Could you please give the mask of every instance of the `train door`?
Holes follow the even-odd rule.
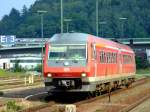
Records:
[[[98,64],[97,62],[98,66],[97,72],[99,76],[104,76],[105,74],[105,67],[106,69],[105,65],[106,67],[105,60],[105,52],[104,48],[100,48],[98,52],[98,54],[99,54],[97,58],[98,58]]]
[[[122,60],[121,49],[119,49],[118,58],[118,67],[119,73],[121,76],[122,72]]]
[[[94,75],[96,78],[97,74],[97,57],[96,44],[94,42]]]

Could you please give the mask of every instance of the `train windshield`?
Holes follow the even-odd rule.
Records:
[[[85,60],[86,58],[86,45],[53,45],[49,47],[49,60]]]

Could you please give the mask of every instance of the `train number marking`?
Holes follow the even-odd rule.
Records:
[[[70,70],[70,68],[64,68],[64,72],[69,72]]]

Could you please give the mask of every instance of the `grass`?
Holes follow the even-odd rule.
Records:
[[[147,78],[147,76],[150,77],[150,66],[149,68],[141,69],[137,69],[136,74],[136,76],[137,78],[144,77],[146,76]]]
[[[103,112],[105,111],[99,109],[94,112]]]
[[[0,69],[0,77],[23,77],[27,74],[20,72],[11,72]]]
[[[1,112],[16,112],[20,111],[23,107],[15,103],[17,102],[14,101],[8,101],[6,105],[6,109]]]
[[[136,73],[139,74],[150,74],[150,68],[147,68],[143,69],[138,69]]]

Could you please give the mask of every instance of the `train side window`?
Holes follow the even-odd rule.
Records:
[[[118,54],[114,53],[114,63],[118,62],[116,61],[117,59],[117,55]]]
[[[102,51],[100,51],[100,63],[102,63]]]
[[[131,56],[131,63],[133,63],[133,56]]]
[[[104,63],[106,63],[106,53],[104,51]]]
[[[132,56],[130,55],[123,55],[123,63],[126,64],[131,64],[133,59],[132,60]]]
[[[94,58],[95,60],[97,56],[96,55],[96,47],[94,43]]]
[[[132,62],[132,56],[130,54],[130,65]]]
[[[112,63],[115,63],[115,53],[112,53]]]
[[[111,53],[109,53],[109,63],[111,63]]]
[[[107,60],[109,64],[109,53],[109,51],[107,54],[107,58],[108,58]]]
[[[105,55],[104,51],[100,51],[100,63],[105,63]]]
[[[118,54],[114,53],[114,63],[118,62],[116,61],[117,59],[117,55]]]
[[[105,63],[105,54],[103,50],[102,57],[102,62]]]
[[[105,63],[107,63],[107,51],[105,54]]]
[[[107,54],[107,63],[109,63],[109,51]]]
[[[101,59],[101,63],[103,63],[103,50],[101,53],[102,58]]]
[[[108,60],[107,60],[109,64],[109,51],[107,54],[108,55],[107,59],[108,57]]]
[[[127,56],[125,55],[123,55],[123,63],[126,64],[127,62]]]
[[[91,58],[94,59],[94,49],[92,44],[91,47]]]
[[[108,63],[110,63],[110,53],[108,51]]]
[[[114,63],[114,53],[112,53],[112,63]]]
[[[109,51],[109,63],[111,63],[111,53]]]
[[[112,53],[110,53],[110,63],[112,63]]]
[[[91,52],[92,56],[92,59],[96,59],[96,45],[94,44],[92,44],[92,54]]]
[[[125,65],[125,55],[123,55],[123,62]]]
[[[120,54],[116,53],[116,63],[118,63],[118,59],[119,55]]]
[[[111,63],[113,63],[114,57],[112,52],[111,55]]]

